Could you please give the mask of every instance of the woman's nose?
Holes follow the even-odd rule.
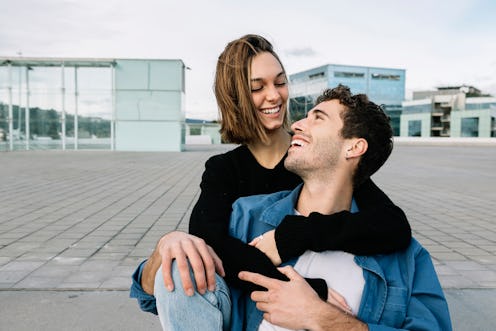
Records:
[[[279,100],[281,96],[276,86],[272,85],[273,86],[268,86],[266,91],[266,99],[271,102]]]

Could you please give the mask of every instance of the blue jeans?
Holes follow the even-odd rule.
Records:
[[[154,292],[158,313],[163,330],[172,331],[217,331],[230,329],[231,309],[231,302],[229,289],[223,278],[216,274],[216,289],[212,292],[208,291],[202,295],[197,292],[191,297],[186,296],[183,289],[178,269],[175,260],[172,266],[172,276],[174,283],[174,291],[170,292],[166,289],[164,284],[161,266],[157,271],[155,279]],[[191,268],[190,273],[195,289],[196,286]]]

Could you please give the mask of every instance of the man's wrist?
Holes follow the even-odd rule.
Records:
[[[317,331],[322,331],[326,330],[326,322],[333,318],[332,313],[331,307],[326,301],[319,300],[319,302],[314,305],[314,309],[308,314],[309,318],[308,330]]]
[[[310,316],[309,320],[308,329],[312,331],[346,330],[353,331],[369,331],[367,324],[362,322],[355,317],[347,313],[346,313],[329,303],[321,301],[323,302],[315,306],[315,308]]]

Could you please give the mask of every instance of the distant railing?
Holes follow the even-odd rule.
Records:
[[[89,138],[87,139],[78,139],[77,150],[111,150],[111,138]],[[62,150],[63,148],[61,140],[56,140],[48,138],[42,137],[42,139],[31,139],[29,142],[29,150]],[[13,141],[13,151],[27,150],[27,145],[25,140],[17,139]],[[76,150],[73,137],[67,137],[65,148],[67,150]],[[0,151],[9,151],[10,147],[9,140],[0,141]]]

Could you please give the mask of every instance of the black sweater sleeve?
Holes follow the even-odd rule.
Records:
[[[411,229],[404,212],[389,199],[385,193],[381,190],[369,179],[353,193],[360,212],[354,213],[344,211],[329,215],[324,215],[317,213],[311,213],[308,217],[288,215],[276,229],[275,236],[277,248],[282,261],[286,261],[294,257],[299,256],[307,249],[318,252],[329,250],[340,250],[359,255],[369,255],[387,253],[405,248],[409,245],[411,237]]]
[[[192,212],[189,225],[189,232],[204,239],[215,251],[221,259],[226,273],[225,279],[232,285],[246,291],[260,290],[261,288],[249,282],[241,281],[238,276],[239,271],[250,271],[259,273],[269,277],[281,280],[288,280],[284,274],[280,273],[265,254],[256,248],[245,243],[240,240],[229,235],[228,230],[232,203],[239,197],[237,185],[239,185],[240,176],[233,171],[233,167],[225,166],[229,163],[220,156],[208,159],[202,178],[200,196]],[[322,299],[327,299],[327,287],[325,281],[321,279],[306,279]]]

